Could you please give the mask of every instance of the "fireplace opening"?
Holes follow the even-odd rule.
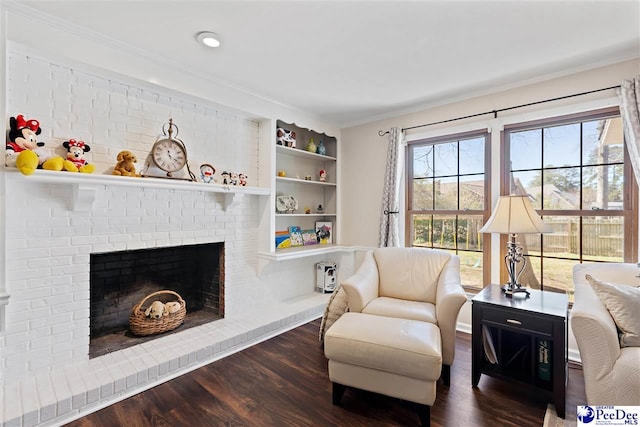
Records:
[[[193,245],[90,254],[90,336],[89,357],[91,358],[139,344],[165,335],[210,322],[224,317],[224,242]],[[129,317],[134,306],[150,294],[161,290],[171,290],[180,295],[185,302],[187,313],[183,323],[174,330],[155,335],[141,337],[133,335],[129,330]],[[165,294],[148,299],[145,306],[156,300],[165,300]]]

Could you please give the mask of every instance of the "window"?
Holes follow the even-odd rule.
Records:
[[[490,206],[488,174],[489,148],[487,132],[476,132],[412,142],[408,144],[407,157],[407,182],[406,243],[411,246],[443,249],[459,255],[461,259],[461,273],[463,285],[475,288],[482,288],[487,281],[489,272],[482,265],[487,265],[483,251],[485,237],[479,231],[490,214]]]
[[[637,258],[637,197],[635,182],[624,144],[621,119],[617,110],[610,109],[535,123],[516,125],[505,128],[503,145],[506,164],[504,168],[503,194],[527,194],[545,221],[553,227],[553,233],[541,235],[522,235],[517,238],[524,247],[529,262],[520,279],[524,285],[547,290],[572,291],[572,268],[576,263],[609,261],[618,262],[635,262]]]

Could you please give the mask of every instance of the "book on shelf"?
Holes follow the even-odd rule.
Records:
[[[288,228],[290,237],[291,245],[292,247],[303,246],[304,243],[303,240],[301,228],[298,226],[289,226]]]
[[[551,344],[549,340],[538,340],[538,353],[537,364],[538,368],[537,372],[538,374],[538,378],[545,381],[551,381]]]

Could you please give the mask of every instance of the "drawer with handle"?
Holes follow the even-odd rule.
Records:
[[[517,329],[521,329],[536,332],[543,334],[551,334],[553,329],[552,321],[535,316],[526,314],[521,311],[510,310],[488,309],[483,309],[483,321]]]

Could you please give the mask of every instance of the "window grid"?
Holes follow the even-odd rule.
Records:
[[[586,262],[611,261],[607,259],[599,260],[592,256],[585,257],[585,218],[591,217],[614,218],[618,217],[622,219],[624,228],[623,239],[623,253],[619,261],[630,262],[637,262],[637,227],[633,218],[637,218],[637,192],[625,145],[622,161],[609,161],[597,158],[593,162],[586,158],[585,147],[585,124],[598,120],[610,120],[619,117],[619,111],[611,109],[581,116],[577,115],[567,118],[552,119],[529,127],[517,126],[505,130],[503,142],[504,164],[509,166],[503,174],[509,184],[502,189],[509,188],[508,192],[503,191],[504,195],[518,191],[513,172],[536,172],[540,174],[540,204],[538,212],[543,218],[556,217],[578,217],[577,246],[577,257],[562,256],[545,249],[545,235],[539,235],[540,243],[535,253],[528,254],[528,258],[537,258],[539,263],[539,277],[534,277],[535,281],[527,283],[523,280],[523,284],[538,288],[546,286],[554,290],[554,286],[545,284],[545,259],[554,269],[557,264],[553,261]],[[590,208],[586,204],[585,190],[586,184],[585,168],[614,168],[619,165],[623,170],[622,209],[612,209],[607,195],[606,206]],[[545,167],[546,130],[550,128],[579,123],[579,147],[580,153],[578,165],[569,165]],[[544,190],[545,180],[545,172],[575,169],[579,171],[578,193],[579,203],[577,209],[558,209],[546,208],[550,203]],[[511,155],[511,134],[525,130],[541,129],[540,141],[541,163],[540,168],[512,168],[513,159]],[[563,290],[571,292],[573,286],[569,276]],[[607,169],[602,185],[608,184],[608,171]],[[601,191],[609,190],[602,187]],[[534,283],[537,279],[541,283]]]
[[[487,265],[488,255],[484,248],[488,248],[489,240],[482,234],[477,232],[489,216],[490,203],[489,190],[490,186],[488,170],[489,148],[488,132],[482,131],[413,142],[409,144],[407,152],[408,177],[407,188],[406,236],[407,246],[434,248],[449,251],[461,257],[463,284],[474,289],[480,288],[489,281],[489,269],[482,266]],[[481,155],[484,157],[481,170],[460,174],[462,158],[461,141],[470,141],[478,138],[478,145],[482,144]],[[481,196],[482,203],[480,209],[470,209],[462,206],[465,178],[481,177],[483,190]],[[454,144],[456,152],[455,162],[456,174],[438,171],[449,168],[444,160],[437,156],[437,145]],[[443,201],[437,185],[455,178],[455,204],[443,207]],[[433,147],[427,152],[419,155],[430,157],[423,159],[426,165],[424,174],[414,177],[414,161],[418,158],[417,150],[425,147]],[[418,206],[414,192],[421,182],[431,186],[428,191],[431,196],[429,201]],[[465,279],[465,275],[473,275],[473,279]],[[418,236],[418,227],[425,229]],[[446,232],[448,239],[443,239]]]

